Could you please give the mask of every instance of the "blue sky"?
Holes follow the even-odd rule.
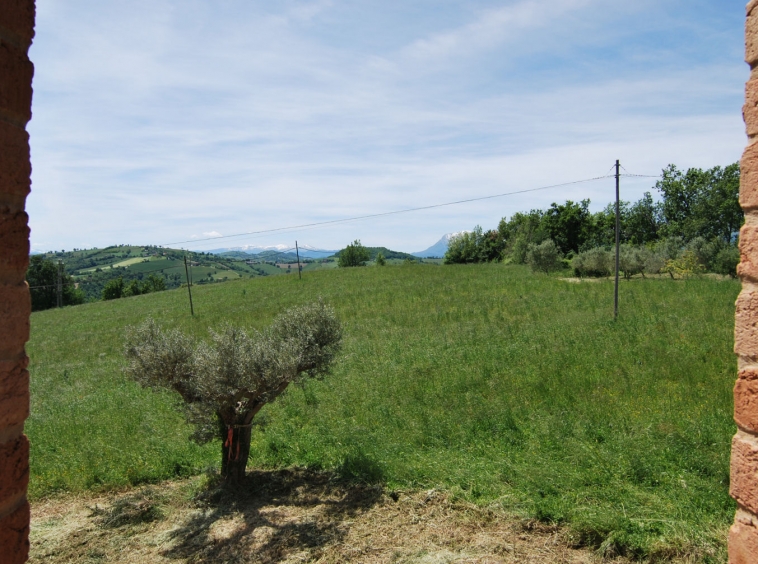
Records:
[[[427,211],[309,229],[207,241],[201,239],[396,210],[537,187],[604,175],[618,157],[629,172],[656,175],[667,165],[705,168],[737,162],[745,142],[741,108],[748,68],[743,61],[744,2],[733,0],[508,0],[302,1],[260,2],[253,0],[37,0],[37,33],[30,55],[35,65],[33,119],[30,123],[33,191],[28,200],[33,250],[85,248],[121,243],[157,245],[197,239],[182,246],[201,250],[242,245],[301,244],[336,249],[357,238],[367,245],[410,251],[423,250],[449,231],[495,226],[501,217],[571,199],[591,199],[594,211],[611,201],[615,187],[611,179]],[[623,179],[622,199],[636,200],[655,183],[650,179]]]

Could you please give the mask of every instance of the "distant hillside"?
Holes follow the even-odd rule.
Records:
[[[415,260],[415,257],[411,254],[392,250],[385,247],[366,247],[370,254],[370,260],[375,260],[380,251],[386,259],[398,259],[402,260],[407,259]],[[335,257],[339,257],[342,251],[341,250],[333,254]]]
[[[286,274],[288,270],[285,265],[296,260],[294,253],[281,255],[273,251],[256,255],[234,252],[221,255],[150,246],[117,245],[101,249],[78,249],[71,251],[40,253],[50,260],[63,262],[65,272],[72,276],[73,281],[84,293],[88,302],[100,299],[103,288],[108,281],[122,277],[127,284],[133,280],[144,280],[151,276],[162,277],[167,289],[176,288],[187,282],[184,261],[186,256],[190,278],[193,284],[206,284],[242,278],[252,278],[271,275]],[[276,265],[282,263],[282,268]]]
[[[235,247],[213,249],[205,253],[247,259],[251,256],[270,255],[276,253],[280,253],[292,249],[292,255],[295,256],[294,246],[281,245],[261,246],[247,245]],[[306,245],[299,247],[300,258],[322,259],[333,255],[338,251],[330,250],[320,249]]]

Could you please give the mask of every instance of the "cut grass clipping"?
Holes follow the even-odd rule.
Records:
[[[399,267],[325,270],[303,276],[245,280],[193,289],[196,317],[189,316],[186,292],[178,290],[33,314],[31,339],[32,413],[26,428],[32,442],[30,495],[37,498],[57,492],[116,488],[200,472],[218,461],[220,444],[199,447],[188,440],[191,430],[183,421],[174,397],[141,389],[122,375],[123,329],[151,316],[167,327],[178,327],[202,337],[225,321],[260,329],[285,308],[322,298],[335,307],[346,328],[343,353],[332,376],[291,390],[260,413],[253,435],[250,465],[261,467],[299,466],[337,471],[345,478],[397,488],[442,489],[465,500],[501,508],[516,515],[567,525],[575,543],[637,558],[687,556],[700,560],[721,559],[734,506],[728,495],[729,444],[734,428],[731,417],[731,390],[736,372],[732,351],[733,306],[740,284],[729,280],[635,280],[621,283],[619,321],[612,322],[613,283],[571,284],[512,265],[445,266],[408,265]]]

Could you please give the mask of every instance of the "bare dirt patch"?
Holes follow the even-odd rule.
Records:
[[[206,487],[200,478],[145,487],[108,495],[48,500],[33,504],[30,563],[91,563],[108,562],[131,563],[246,563],[300,562],[417,563],[595,563],[603,560],[594,552],[569,547],[560,528],[515,519],[499,512],[456,501],[436,490],[421,492],[389,492],[379,487],[347,484],[327,474],[296,470],[253,472],[244,486],[234,489]],[[604,560],[620,564],[627,560]]]

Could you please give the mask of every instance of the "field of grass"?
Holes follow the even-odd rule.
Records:
[[[334,305],[345,326],[344,351],[331,378],[294,388],[260,413],[253,437],[250,464],[263,467],[300,466],[334,470],[351,479],[383,483],[389,488],[439,488],[478,504],[497,506],[515,514],[568,525],[577,543],[640,558],[688,556],[700,561],[721,561],[734,506],[728,495],[730,437],[734,433],[730,397],[737,366],[732,351],[734,303],[740,284],[730,280],[634,280],[621,283],[619,321],[611,321],[613,288],[609,281],[576,284],[533,274],[523,267],[495,265],[448,266],[404,265],[381,268],[325,269],[305,275],[247,279],[192,289],[196,316],[191,319],[185,292],[172,291],[33,314],[31,343],[32,413],[26,428],[32,442],[30,494],[38,498],[58,491],[116,487],[197,472],[219,463],[220,445],[195,446],[186,439],[189,433],[171,397],[140,389],[121,374],[123,328],[151,316],[167,327],[178,327],[202,337],[226,320],[249,327],[263,327],[283,308],[321,298]]]

